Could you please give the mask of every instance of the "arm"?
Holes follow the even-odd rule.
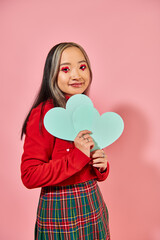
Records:
[[[40,187],[50,186],[51,185],[58,184],[71,176],[82,169],[82,168],[92,159],[75,147],[63,157],[56,157],[52,160],[51,158],[54,145],[54,137],[48,133],[43,124],[42,127],[42,136],[39,130],[39,123],[41,108],[37,107],[37,108],[33,109],[30,116],[27,124],[26,133],[24,144],[24,151],[22,155],[21,162],[21,178],[23,183],[26,187],[30,189]],[[50,109],[45,109],[43,116],[44,118],[45,113]]]

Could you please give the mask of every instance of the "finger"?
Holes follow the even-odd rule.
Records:
[[[105,164],[101,163],[103,164],[99,163],[96,163],[98,164],[93,164],[93,167],[104,168],[105,166]]]
[[[92,158],[96,158],[100,156],[99,155],[96,149],[95,151],[91,152],[91,156]]]
[[[93,138],[88,134],[84,134],[83,133],[82,138],[86,139],[87,138]]]
[[[80,138],[75,141],[80,144],[81,144],[81,146],[89,147],[94,146],[94,140],[93,142],[92,138],[85,138],[87,139],[83,138]]]
[[[107,161],[103,158],[97,158],[93,160],[92,159],[93,164],[102,163],[106,163]]]
[[[86,142],[83,144],[87,147],[93,148],[94,146],[94,142],[92,141],[88,141],[90,142]]]
[[[97,150],[95,150],[91,152],[91,156],[94,155]]]
[[[96,158],[96,161],[93,161],[92,159],[92,166],[97,167],[103,167],[103,168],[107,166],[107,161],[101,161],[100,158],[98,162]]]
[[[76,141],[82,144],[88,143],[89,142],[94,143],[93,139],[90,137],[86,138],[82,137],[75,140],[78,140]]]
[[[97,157],[102,158],[107,158],[107,156],[103,150],[97,150],[97,151],[93,153],[92,158],[99,158]]]
[[[82,130],[84,131],[80,131],[77,136],[80,138],[84,135],[86,134],[93,133],[91,131],[87,130]]]
[[[93,139],[90,137],[86,138],[82,138],[83,140],[83,142],[93,142],[94,143]]]

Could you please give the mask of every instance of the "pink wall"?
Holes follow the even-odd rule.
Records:
[[[100,113],[107,111],[114,111],[121,115],[125,122],[125,131],[119,140],[105,150],[108,155],[111,171],[107,180],[99,184],[110,213],[110,227],[112,240],[160,240],[160,172],[159,129],[160,115],[159,106],[160,50],[160,2],[155,0],[138,1],[108,0],[55,1],[51,0],[44,1],[40,0],[25,1],[19,0],[0,0],[0,40],[1,108],[1,182],[0,227],[1,225],[0,239],[29,240],[33,239],[34,226],[40,189],[29,190],[24,187],[20,179],[20,161],[23,143],[20,139],[20,129],[25,116],[32,102],[41,82],[44,63],[47,54],[51,47],[59,42],[66,41],[73,41],[82,45],[86,50],[91,60],[94,77],[90,95]]]

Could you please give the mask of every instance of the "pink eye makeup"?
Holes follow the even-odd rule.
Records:
[[[62,67],[61,70],[62,71],[66,73],[70,70],[69,69],[68,67]],[[83,63],[80,67],[80,69],[84,71],[86,69],[86,65],[84,64]]]
[[[86,65],[84,64],[83,64],[79,67],[84,71],[86,69]]]
[[[66,73],[68,72],[69,68],[67,67],[62,67],[64,68],[60,69]]]

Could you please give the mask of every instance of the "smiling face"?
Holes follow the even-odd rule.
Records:
[[[66,95],[71,96],[75,94],[80,94],[84,92],[88,87],[90,83],[90,73],[87,62],[83,54],[79,48],[75,47],[67,47],[62,53],[60,62],[59,71],[57,78],[57,82],[58,86],[62,92]]]

